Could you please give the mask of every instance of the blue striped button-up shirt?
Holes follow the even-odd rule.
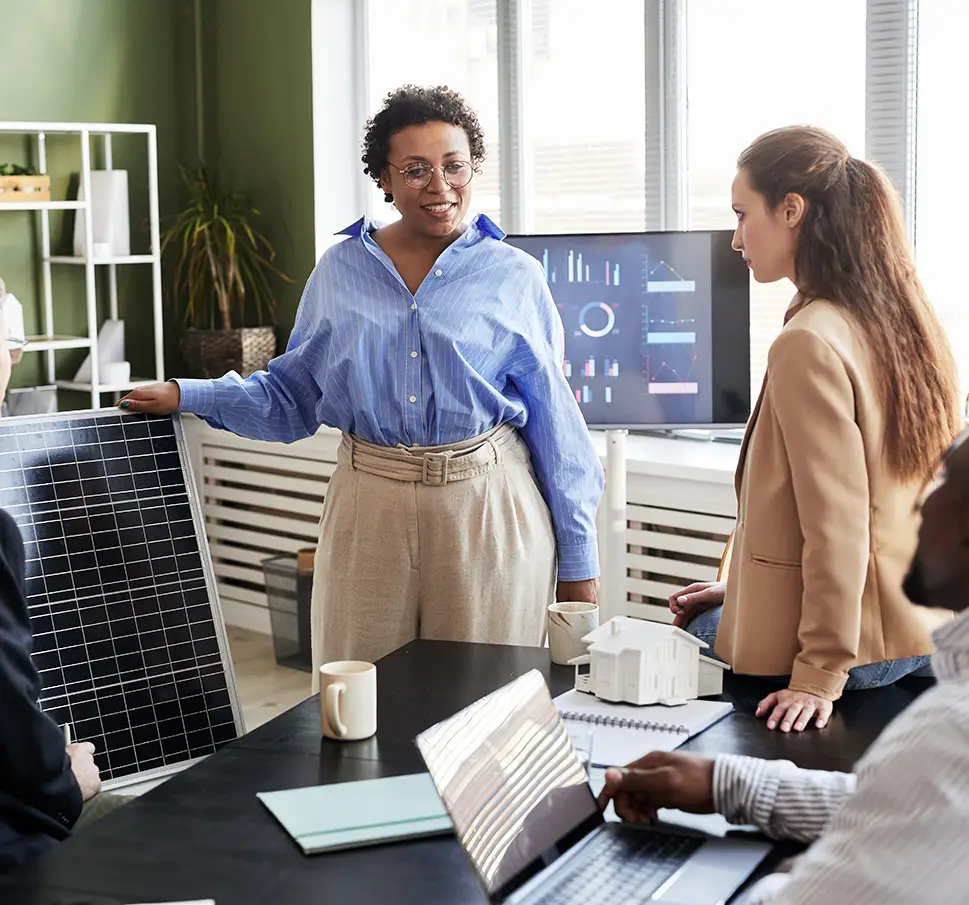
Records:
[[[392,262],[370,235],[378,225],[364,218],[342,232],[350,237],[327,250],[307,281],[287,349],[263,370],[244,380],[234,372],[215,380],[178,380],[181,393],[180,410],[196,413],[213,426],[255,439],[291,442],[314,434],[323,423],[382,446],[430,446],[466,441],[506,421],[519,428],[530,450],[536,475],[555,527],[560,580],[580,580],[599,576],[594,518],[603,487],[602,470],[577,403],[563,372],[564,331],[540,265],[530,255],[501,241],[505,235],[485,215],[478,215],[461,237],[444,250],[415,294],[410,293]]]

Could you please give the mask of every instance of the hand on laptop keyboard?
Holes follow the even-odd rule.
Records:
[[[713,813],[713,760],[679,752],[653,752],[623,768],[611,768],[605,773],[606,784],[598,799],[599,807],[604,810],[613,801],[617,815],[625,821],[637,823],[655,823],[657,809],[663,808],[674,809],[700,814]]]

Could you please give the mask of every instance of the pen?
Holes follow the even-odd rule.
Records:
[[[65,746],[70,746],[72,743],[72,737],[71,724],[66,722],[63,727],[63,733]]]

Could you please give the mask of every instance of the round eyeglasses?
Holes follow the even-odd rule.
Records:
[[[440,169],[444,180],[450,188],[457,189],[465,187],[473,179],[474,171],[472,164],[466,161],[452,161],[435,167],[424,163],[415,163],[397,171],[401,174],[406,185],[411,188],[417,190],[425,188],[431,181],[434,170]]]

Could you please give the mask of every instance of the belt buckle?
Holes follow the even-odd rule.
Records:
[[[449,463],[451,457],[449,453],[425,453],[422,459],[422,484],[429,486],[444,486],[448,483],[449,473]],[[440,463],[441,467],[440,474],[431,474],[428,467],[433,463]]]

